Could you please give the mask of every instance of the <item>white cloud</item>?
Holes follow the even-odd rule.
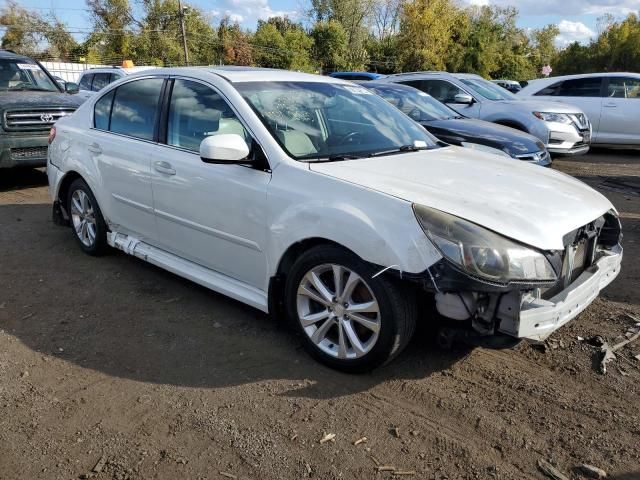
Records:
[[[231,21],[239,23],[249,27],[255,28],[255,23],[260,19],[264,20],[276,16],[286,16],[293,19],[297,18],[298,14],[295,10],[276,10],[272,9],[267,0],[220,0],[216,6],[217,8],[209,12],[212,17],[216,18],[221,18],[225,16],[229,16]]]
[[[460,0],[462,4],[468,4],[483,5],[488,4],[500,6],[515,6],[522,15],[569,15],[573,16],[580,15],[601,15],[605,13],[611,13],[618,16],[623,15],[640,10],[640,0],[566,0],[562,1],[552,0]]]
[[[573,42],[586,43],[593,37],[596,36],[596,32],[587,27],[583,22],[575,22],[567,20],[563,20],[558,23],[558,27],[560,31],[559,35],[556,39],[556,43],[559,47],[563,47]]]

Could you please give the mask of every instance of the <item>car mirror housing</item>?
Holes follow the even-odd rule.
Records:
[[[474,103],[474,99],[471,95],[465,94],[458,94],[454,96],[455,102],[455,103],[462,104],[470,104]]]
[[[64,88],[65,92],[70,94],[74,94],[78,93],[79,89],[79,85],[73,82],[66,82]]]
[[[203,162],[210,163],[249,163],[248,157],[250,152],[249,147],[244,139],[239,134],[219,134],[221,135],[209,136],[203,139],[200,145],[200,155]]]

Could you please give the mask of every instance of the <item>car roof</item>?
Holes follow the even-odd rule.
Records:
[[[81,75],[92,73],[108,73],[116,70],[124,73],[130,75],[144,71],[156,68],[158,67],[153,66],[139,66],[131,67],[109,66],[103,67],[95,67],[84,70]]]
[[[341,79],[313,74],[276,69],[255,67],[233,66],[207,66],[203,67],[181,67],[159,68],[154,71],[153,74],[176,75],[191,75],[195,77],[202,77],[203,74],[213,74],[223,78],[231,83],[260,81],[263,82],[282,82],[286,81],[297,82],[311,82],[349,84],[353,83]]]
[[[5,49],[0,49],[0,58],[5,58],[16,59],[34,61],[33,59],[25,55],[22,55],[15,52],[11,50]]]
[[[344,71],[339,72],[333,72],[328,76],[335,77],[339,75],[348,77],[365,76],[373,79],[377,79],[385,76],[379,73],[371,72]]]
[[[640,73],[626,72],[601,72],[597,73],[577,74],[570,75],[556,76],[539,79],[529,80],[529,84],[535,83],[539,85],[542,83],[554,83],[558,81],[568,80],[573,79],[590,78],[599,77],[629,77],[640,78]]]
[[[395,74],[389,75],[385,78],[390,78],[390,79],[407,76],[437,76],[457,78],[459,79],[466,78],[484,78],[479,75],[470,73],[451,73],[444,71],[416,71],[414,72],[406,72]]]

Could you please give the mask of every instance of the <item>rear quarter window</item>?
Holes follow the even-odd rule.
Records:
[[[93,74],[84,74],[81,79],[79,85],[79,89],[84,90],[91,90],[91,86],[93,78]]]
[[[96,103],[94,107],[94,127],[101,130],[109,130],[109,125],[111,113],[113,98],[114,98],[115,90],[113,90],[108,93],[100,98]]]

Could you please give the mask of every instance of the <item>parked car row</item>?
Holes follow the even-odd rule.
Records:
[[[445,120],[437,116],[486,116],[498,101],[522,115],[519,102],[510,98],[489,100],[493,91],[476,77],[393,76],[367,86],[329,77],[266,69],[218,67],[157,69],[122,77],[89,97],[72,115],[62,117],[51,130],[47,169],[56,223],[68,225],[81,250],[95,256],[113,247],[283,319],[291,321],[309,353],[329,366],[351,372],[367,371],[396,357],[410,340],[417,322],[437,323],[443,343],[458,339],[493,347],[509,347],[524,339],[541,341],[577,315],[619,274],[622,256],[621,227],[616,210],[608,200],[577,179],[511,157],[520,146],[529,153],[541,148],[541,142],[515,130],[503,133],[515,139],[509,151],[500,141],[487,145],[474,136],[483,123],[456,118]],[[456,86],[459,114],[400,82],[439,81]],[[475,144],[477,148],[462,148],[438,140],[415,120],[454,142]],[[538,117],[527,107],[530,124],[553,128],[556,122]],[[551,102],[566,117],[577,112]],[[489,154],[485,148],[502,149],[506,155]]]

